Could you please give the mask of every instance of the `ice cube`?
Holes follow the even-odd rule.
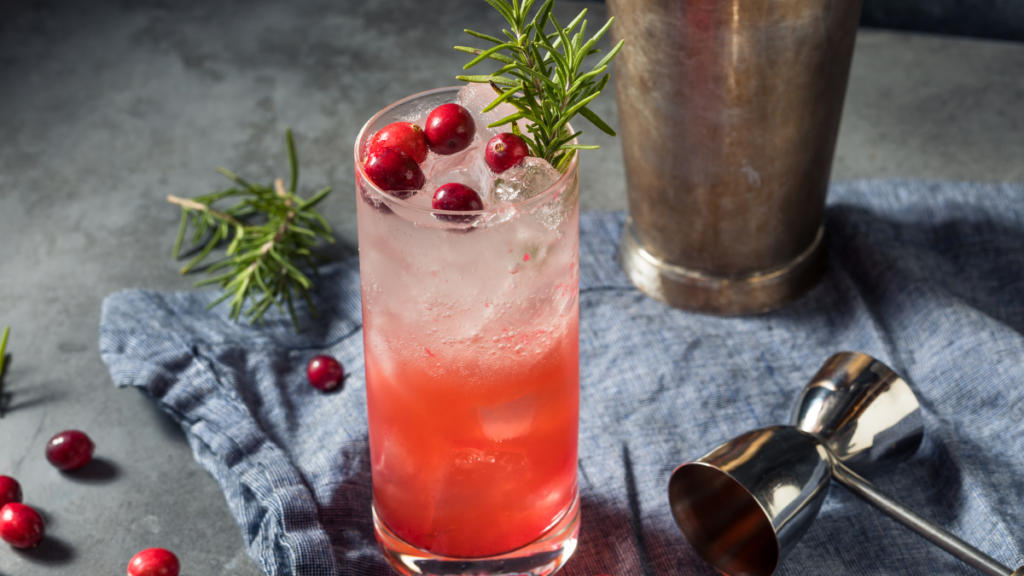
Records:
[[[490,194],[492,202],[508,204],[521,202],[539,194],[555,183],[562,175],[546,161],[540,158],[532,157],[527,157],[519,164],[498,175],[493,182]]]
[[[534,394],[528,394],[495,406],[487,406],[478,408],[478,417],[485,436],[492,441],[499,442],[525,435],[529,430],[532,424],[536,413],[537,401]]]
[[[462,509],[467,501],[472,502],[474,497],[492,499],[504,491],[515,488],[520,479],[520,474],[527,469],[529,462],[525,453],[517,451],[493,450],[486,450],[474,448],[453,449],[448,456],[448,465],[439,484],[438,494],[435,501],[435,515],[433,523],[435,528],[442,528],[445,523],[444,518],[452,509],[457,510]]]
[[[415,462],[412,458],[415,452],[411,449],[403,445],[397,434],[391,433],[384,435],[384,441],[382,449],[374,455],[374,467],[380,477],[390,480],[399,481],[409,476],[414,471],[410,469],[410,463]]]
[[[484,141],[477,136],[466,150],[450,155],[441,155],[431,152],[421,167],[428,179],[423,189],[432,196],[437,187],[447,183],[455,182],[469,186],[475,190],[485,199],[493,176],[487,167],[484,157]]]
[[[517,109],[509,103],[503,103],[491,111],[483,113],[483,109],[499,96],[488,83],[470,83],[461,89],[458,95],[458,103],[468,109],[472,114],[477,125],[477,134],[483,136],[482,132],[487,131],[492,136],[500,132],[511,131],[510,126],[506,125],[493,129],[487,129],[486,125],[516,113]],[[484,138],[484,143],[491,138]]]
[[[454,449],[448,456],[448,465],[433,503],[429,533],[436,538],[433,543],[435,548],[444,549],[451,545],[472,538],[475,542],[481,535],[466,533],[465,514],[476,505],[481,505],[492,511],[516,501],[515,496],[520,494],[524,474],[528,474],[529,462],[525,453],[516,451],[484,450],[473,448]]]
[[[475,138],[465,150],[449,155],[442,155],[434,153],[429,154],[422,166],[427,177],[436,182],[443,183],[446,174],[462,172],[469,172],[477,157],[483,155],[484,143]]]

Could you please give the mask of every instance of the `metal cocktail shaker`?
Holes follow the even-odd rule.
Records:
[[[822,224],[824,205],[862,0],[609,0],[615,40],[627,40],[615,63],[615,79],[628,189],[629,213],[621,248],[622,265],[634,283],[650,296],[676,307],[714,314],[758,313],[775,308],[799,297],[820,279],[826,263]]]

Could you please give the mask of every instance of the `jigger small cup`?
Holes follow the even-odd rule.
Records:
[[[924,428],[920,404],[910,386],[885,364],[865,354],[857,352],[841,352],[830,357],[805,387],[796,405],[791,421],[793,425],[813,435],[823,442],[840,462],[857,473],[866,475],[906,460],[917,451],[922,440]]]

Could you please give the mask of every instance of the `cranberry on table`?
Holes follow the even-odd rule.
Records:
[[[342,366],[337,360],[330,356],[320,355],[311,359],[307,365],[307,376],[310,383],[313,387],[325,391],[330,391],[336,388],[341,382],[344,375],[344,371]]]
[[[404,192],[417,190],[422,187],[425,182],[425,176],[417,163],[404,152],[391,148],[381,148],[369,153],[364,162],[364,168],[369,179],[380,189],[390,192]],[[394,196],[403,199],[410,194],[391,194]]]
[[[428,143],[426,135],[419,125],[407,122],[395,122],[385,127],[373,135],[370,139],[367,146],[367,153],[371,154],[382,148],[392,148],[402,151],[417,163],[422,163],[426,158],[428,150]]]
[[[60,470],[69,471],[81,468],[91,461],[95,446],[86,434],[77,430],[69,430],[60,433],[51,438],[46,446],[46,456],[49,462]]]
[[[30,548],[39,544],[44,537],[45,529],[42,518],[33,508],[17,502],[11,502],[0,508],[0,539],[17,548]]]
[[[13,478],[6,476],[0,476],[0,507],[12,502],[19,503],[22,501],[22,494],[20,484]]]
[[[474,211],[483,210],[484,206],[479,194],[472,188],[459,183],[447,183],[437,189],[432,199],[432,208],[436,210],[459,211]],[[467,222],[473,219],[472,215],[462,216],[437,214],[437,219],[454,222]]]
[[[452,103],[448,103],[435,108],[428,116],[426,123],[425,131],[431,150],[438,154],[447,155],[456,153],[466,149],[472,141],[475,135],[475,123],[469,111],[460,105]]]
[[[529,148],[525,141],[520,137],[512,133],[502,133],[492,138],[487,144],[485,151],[485,160],[490,169],[497,173],[501,173],[516,165],[529,155]]]
[[[173,553],[165,549],[159,548],[151,548],[142,551],[135,555],[128,564],[127,576],[178,576],[180,569],[179,561]]]

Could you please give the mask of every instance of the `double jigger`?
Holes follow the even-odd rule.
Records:
[[[774,426],[748,432],[722,445],[697,460],[676,468],[669,482],[669,498],[675,520],[695,550],[710,564],[728,576],[770,576],[812,523],[825,498],[832,479],[894,519],[966,563],[991,576],[1024,576],[1024,566],[1014,571],[888,497],[861,476],[904,460],[916,452],[924,434],[919,402],[907,383],[886,365],[863,353],[845,352],[830,357],[800,395],[790,426]]]

